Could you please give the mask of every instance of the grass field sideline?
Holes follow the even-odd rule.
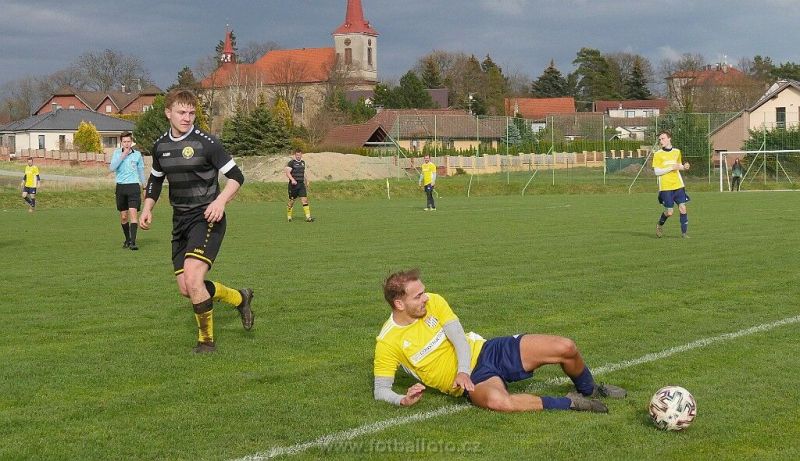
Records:
[[[153,230],[139,234],[140,252],[123,251],[113,200],[98,190],[95,202],[82,202],[84,193],[60,193],[58,206],[48,205],[31,215],[4,192],[0,224],[4,286],[0,386],[0,459],[232,459],[293,446],[352,429],[452,407],[463,402],[429,391],[417,407],[401,409],[373,401],[371,363],[375,335],[389,312],[379,292],[381,279],[391,270],[419,265],[429,290],[446,296],[466,327],[487,337],[524,331],[558,334],[574,338],[593,368],[624,362],[683,345],[798,315],[796,261],[799,196],[793,193],[729,194],[690,191],[690,241],[680,240],[677,218],[668,221],[664,239],[652,235],[659,210],[654,193],[462,197],[444,192],[436,213],[423,213],[424,197],[412,186],[398,198],[352,200],[342,197],[311,198],[316,223],[285,223],[284,207],[258,186],[229,208],[229,232],[212,276],[228,283],[255,288],[256,325],[250,334],[242,331],[236,311],[215,310],[219,352],[207,358],[190,355],[196,332],[188,302],[177,296],[169,261],[170,215],[166,201],[158,205]],[[794,383],[800,360],[799,326],[795,323],[601,374],[598,379],[628,387],[629,399],[609,402],[609,415],[557,413],[501,415],[471,408],[284,455],[289,459],[522,459],[790,459],[800,457],[795,410],[800,392]],[[698,400],[698,419],[685,433],[659,433],[647,421],[646,405],[653,391],[666,384],[684,385]],[[531,381],[512,385],[512,390],[564,394],[569,388],[554,381],[561,373],[546,367]],[[398,377],[396,389],[413,383],[408,377]]]

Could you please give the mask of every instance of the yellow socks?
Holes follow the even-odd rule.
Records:
[[[198,342],[210,344],[214,342],[213,335],[213,301],[209,298],[208,300],[194,305],[193,306],[198,327]]]
[[[221,301],[231,305],[235,307],[240,305],[242,302],[242,295],[238,290],[227,287],[218,282],[212,282],[215,288],[215,292],[212,296],[213,301]]]

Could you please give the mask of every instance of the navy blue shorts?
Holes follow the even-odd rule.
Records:
[[[689,202],[690,200],[689,196],[686,193],[685,188],[682,188],[674,190],[664,191],[659,192],[658,201],[666,208],[673,208],[675,203],[679,204],[683,204]]]
[[[521,361],[520,344],[523,334],[493,338],[485,343],[479,355],[476,365],[471,374],[471,380],[476,385],[495,376],[500,377],[505,384],[530,378],[534,374],[525,370]]]
[[[31,195],[35,195],[37,191],[37,188],[35,187],[23,187],[23,192],[28,194]]]

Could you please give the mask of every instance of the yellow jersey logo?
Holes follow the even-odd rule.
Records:
[[[194,153],[194,149],[190,146],[186,146],[182,151],[182,155],[185,159],[189,159],[193,157]]]

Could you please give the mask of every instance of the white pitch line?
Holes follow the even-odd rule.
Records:
[[[468,404],[453,404],[432,411],[386,420],[323,436],[311,441],[297,444],[286,447],[274,447],[267,451],[244,457],[234,461],[258,461],[270,459],[281,456],[289,456],[301,453],[313,448],[322,447],[331,444],[350,440],[365,435],[377,433],[392,427],[460,412],[473,407]],[[731,333],[727,333],[712,337],[701,339],[687,344],[648,354],[636,359],[606,365],[591,369],[594,375],[605,374],[643,364],[666,358],[676,354],[708,346],[715,343],[732,340],[737,338],[771,330],[783,326],[800,322],[800,315],[773,322],[759,325]],[[569,382],[568,378],[555,378],[531,385],[528,389],[543,388],[554,385],[559,385]]]

